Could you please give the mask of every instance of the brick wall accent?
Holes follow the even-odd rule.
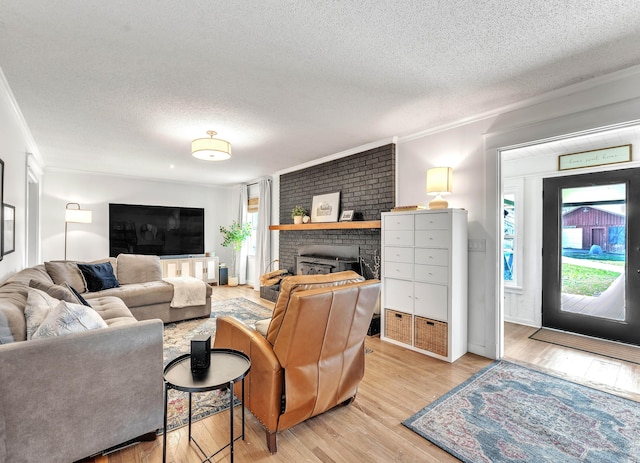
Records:
[[[390,144],[280,176],[280,224],[292,224],[291,211],[297,204],[311,211],[313,196],[341,191],[340,210],[352,210],[364,220],[380,220],[382,211],[388,211],[395,206],[395,144]],[[374,255],[380,256],[380,229],[359,229],[355,230],[331,230],[279,231],[280,261],[280,268],[295,271],[294,257],[299,246],[313,244],[346,245],[359,245],[362,258],[373,267]],[[371,274],[366,267],[363,272],[367,278],[372,278]]]

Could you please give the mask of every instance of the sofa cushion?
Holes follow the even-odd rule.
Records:
[[[360,282],[365,280],[362,276],[353,271],[345,271],[328,274],[312,275],[298,275],[284,278],[281,284],[281,288],[273,313],[266,337],[267,341],[273,345],[276,340],[285,314],[289,303],[290,297],[295,293],[299,291],[345,285],[353,283]]]
[[[14,281],[7,281],[0,288],[0,344],[6,344],[18,341],[22,341],[26,340],[26,323],[24,311],[28,294],[28,285]]]
[[[121,285],[143,283],[162,280],[162,267],[158,256],[125,254],[120,254],[117,258],[117,278]]]
[[[108,328],[107,324],[95,310],[90,307],[79,304],[75,304],[64,301],[60,301],[48,314],[41,324],[32,335],[32,339],[53,337],[103,328]]]
[[[34,334],[42,324],[52,310],[57,307],[60,302],[60,300],[50,296],[46,292],[39,289],[29,288],[28,295],[24,312],[26,323],[26,340],[32,339]]]
[[[118,326],[135,323],[138,322],[129,309],[122,300],[116,297],[108,296],[91,299],[91,306],[101,317],[105,321],[109,327]]]
[[[76,262],[64,261],[51,261],[44,264],[47,272],[55,284],[61,285],[66,282],[80,293],[83,293],[87,291],[86,283],[82,274]]]
[[[90,292],[94,292],[117,287],[120,286],[110,262],[104,262],[102,263],[96,263],[86,264],[78,263],[77,265],[80,270],[81,271],[87,285],[87,290]]]
[[[30,280],[29,287],[43,291],[53,298],[59,300],[64,300],[68,302],[77,303],[81,303],[81,302],[68,284],[59,285],[53,284],[49,284],[39,280]]]

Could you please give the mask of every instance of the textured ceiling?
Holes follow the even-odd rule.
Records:
[[[249,180],[304,162],[392,136],[403,136],[500,107],[564,86],[640,63],[640,2],[636,0],[604,0],[516,1],[492,0],[244,1],[187,0],[183,1],[3,0],[0,4],[0,65],[47,166],[225,185]],[[190,140],[205,136],[206,130],[215,130],[233,145],[233,159],[219,163],[195,160],[190,156]]]

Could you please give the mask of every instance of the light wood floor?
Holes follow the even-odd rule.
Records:
[[[381,341],[375,337],[366,339],[366,346],[374,351],[366,355],[366,372],[353,405],[337,408],[278,434],[278,454],[270,455],[266,447],[263,429],[250,413],[246,414],[246,440],[236,442],[235,462],[315,462],[320,463],[369,461],[374,462],[452,462],[459,461],[403,426],[401,422],[468,378],[492,361],[473,354],[467,354],[452,365]],[[606,390],[640,401],[640,366],[596,356],[528,339],[534,328],[506,323],[506,358],[515,362],[532,365],[579,382],[598,386]],[[153,463],[162,461],[162,437],[152,442],[141,443],[104,457],[88,460],[89,463]],[[228,414],[223,412],[194,423],[193,432],[195,437],[207,451],[214,451],[228,441]],[[179,463],[201,462],[200,458],[194,447],[189,445],[186,427],[168,433],[168,461]],[[214,287],[214,298],[222,300],[234,297],[245,297],[271,308],[274,304],[259,299],[258,293],[249,288]],[[215,462],[229,462],[228,448],[212,460]]]

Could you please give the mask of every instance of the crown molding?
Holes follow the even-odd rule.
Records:
[[[355,154],[356,154],[390,144],[395,144],[399,141],[397,136],[393,136],[359,146],[353,148],[320,158],[301,164],[275,172],[273,175],[278,176],[318,165]]]
[[[38,147],[22,113],[4,73],[0,67],[0,98],[4,99],[7,102],[8,106],[20,128],[26,144],[25,149],[25,154],[29,154],[32,156],[39,166],[43,166],[44,163],[39,151]]]
[[[399,137],[398,144],[404,143],[431,135],[449,130],[472,123],[496,117],[506,113],[530,107],[559,98],[594,88],[601,85],[618,81],[633,76],[640,75],[640,65],[636,65],[624,69],[569,85],[532,97],[472,116],[447,123],[405,136]]]

